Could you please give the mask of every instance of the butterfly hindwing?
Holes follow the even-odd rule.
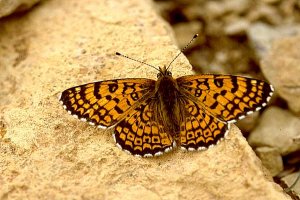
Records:
[[[224,138],[229,128],[229,124],[223,122],[218,120],[214,117],[208,114],[198,105],[189,99],[185,99],[185,105],[186,112],[184,121],[181,123],[180,132],[180,137],[181,147],[188,150],[201,150],[206,149],[212,145],[217,144],[220,139]]]
[[[156,111],[156,106],[155,101],[150,98],[141,104],[128,114],[125,119],[116,125],[114,135],[116,142],[120,148],[134,155],[139,156],[148,157],[153,156],[157,156],[169,151],[173,148],[174,142],[172,137],[165,130],[165,128],[162,124],[161,119],[157,118]]]
[[[191,76],[184,76],[176,79],[180,89],[180,91],[188,97],[194,100],[200,106],[212,115],[225,122],[234,122],[238,119],[242,118],[246,115],[258,110],[266,105],[273,93],[273,87],[263,81],[240,76],[224,75],[193,75]]]
[[[84,121],[86,121],[93,125],[96,125],[102,128],[104,128],[112,126],[119,122],[124,115],[131,109],[133,109],[137,102],[143,101],[144,98],[150,93],[154,91],[155,81],[148,79],[116,79],[118,80],[99,81],[70,88],[62,92],[60,100],[66,110],[73,115]]]

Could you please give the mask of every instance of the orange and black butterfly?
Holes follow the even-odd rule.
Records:
[[[162,155],[164,152],[168,152],[178,144],[185,150],[204,150],[218,143],[229,132],[230,124],[264,107],[270,99],[273,93],[273,87],[264,81],[239,76],[225,75],[194,75],[184,76],[174,79],[168,69],[174,60],[166,67],[158,67],[157,81],[143,78],[129,78],[94,82],[70,88],[62,92],[60,100],[66,110],[76,117],[100,128],[114,128],[113,136],[117,146],[133,155],[147,157]]]

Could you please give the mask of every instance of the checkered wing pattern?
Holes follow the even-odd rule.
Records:
[[[83,121],[86,121],[93,125],[96,125],[101,128],[107,128],[114,125],[126,117],[127,114],[147,98],[148,95],[154,92],[155,82],[154,80],[146,79],[116,79],[118,80],[101,81],[77,86],[63,91],[61,95],[60,100],[66,110],[72,115],[77,117]]]
[[[138,156],[148,157],[161,155],[165,152],[169,151],[175,146],[175,142],[170,134],[167,133],[161,119],[157,115],[157,102],[150,98],[144,102],[137,107],[127,115],[125,119],[120,122],[115,128],[115,132],[114,134],[115,140],[119,147],[124,150],[129,152],[131,154]]]
[[[185,99],[185,104],[184,104],[186,111],[185,118],[181,125],[180,130],[180,138],[181,146],[183,149],[191,151],[196,150],[203,150],[208,148],[214,145],[228,133],[229,125],[206,113],[198,104],[194,102],[189,99]]]
[[[224,122],[232,123],[239,119],[243,119],[246,115],[258,110],[265,106],[270,99],[273,92],[272,86],[263,81],[239,76],[225,75],[194,75],[190,76],[185,76],[177,78],[177,82],[182,93],[194,102],[206,112]]]

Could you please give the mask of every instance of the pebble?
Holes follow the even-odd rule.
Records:
[[[280,153],[282,155],[286,155],[293,152],[300,150],[300,145],[294,139],[299,136],[300,124],[300,119],[296,116],[289,112],[283,109],[274,106],[267,108],[261,117],[260,122],[254,130],[250,134],[248,138],[249,145],[256,147],[260,147],[267,146],[276,148]]]
[[[290,110],[299,116],[300,116],[300,49],[300,31],[299,34],[295,36],[291,36],[283,38],[278,39],[274,41],[269,51],[266,56],[262,59],[261,64],[261,68],[265,76],[273,85],[276,91],[283,99],[287,101]]]
[[[261,160],[263,165],[268,169],[273,177],[280,173],[283,169],[283,161],[279,151],[276,148],[272,147],[259,147],[255,149],[255,151],[257,155],[260,159]]]

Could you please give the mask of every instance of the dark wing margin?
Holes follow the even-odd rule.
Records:
[[[244,118],[248,114],[250,114],[266,106],[272,95],[274,90],[272,86],[265,82],[260,80],[240,76],[224,75],[193,75],[191,76],[184,76],[176,79],[181,92],[196,103],[210,114],[225,122],[231,123],[236,122],[236,120]]]

